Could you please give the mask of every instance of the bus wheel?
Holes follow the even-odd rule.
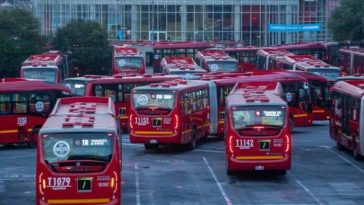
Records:
[[[292,134],[295,124],[294,126],[294,121],[292,117],[290,117],[289,121],[290,125],[290,130]]]
[[[287,171],[288,170],[277,170],[278,175],[284,176],[285,174],[286,176]]]
[[[336,146],[338,150],[343,150],[344,149],[343,146],[344,145],[342,145],[338,142],[337,141]]]
[[[39,136],[39,128],[34,128],[30,134],[30,139],[28,143],[28,147],[32,148],[36,148],[37,147],[37,143]]]
[[[145,143],[144,146],[146,150],[157,150],[159,148],[159,144],[151,144]]]
[[[227,169],[226,172],[227,175],[231,176],[235,174],[235,171],[234,171]]]
[[[193,130],[192,128],[191,139],[192,140],[188,143],[188,147],[191,151],[192,150],[196,147],[197,143],[196,131],[195,127]]]
[[[356,160],[360,160],[361,159],[361,155],[360,154],[357,150],[357,147],[355,141],[353,141],[353,155]],[[357,139],[355,137],[354,136],[353,140]]]

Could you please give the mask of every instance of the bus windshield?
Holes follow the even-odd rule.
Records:
[[[29,79],[36,79],[55,82],[57,80],[56,77],[56,69],[54,68],[48,68],[43,67],[39,68],[27,68],[23,69],[23,77]]]
[[[150,108],[157,108],[173,110],[175,99],[175,94],[168,92],[151,93],[145,92],[138,92],[140,93],[135,93],[133,96],[133,104],[135,109]]]
[[[266,125],[278,127],[283,127],[285,123],[285,107],[283,106],[265,106],[260,107],[240,106],[242,107],[237,107],[232,111],[233,123],[234,129],[238,130],[247,127],[258,125]]]
[[[133,57],[127,56],[129,57],[117,57],[116,59],[116,63],[119,70],[126,69],[138,69],[142,67],[142,63],[143,61],[142,57]]]
[[[308,72],[316,74],[324,77],[328,80],[331,81],[335,81],[339,76],[340,78],[340,70],[332,68],[320,69],[322,68],[311,68],[313,69],[308,69]]]
[[[71,91],[72,95],[77,96],[84,96],[85,94],[86,86],[86,82],[80,81],[68,81],[66,80],[63,84],[68,87]]]
[[[237,62],[233,61],[209,61],[208,64],[208,70],[211,72],[230,72],[237,71]]]
[[[113,151],[113,137],[108,136],[108,133],[64,133],[60,134],[50,134],[46,137],[42,138],[42,148],[45,162],[47,163],[54,164],[58,162],[71,161],[77,160],[78,161],[87,160],[98,161],[106,163],[110,162]]]

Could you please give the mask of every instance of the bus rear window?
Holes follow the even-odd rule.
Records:
[[[113,136],[108,136],[108,133],[63,133],[61,134],[50,134],[45,137],[41,137],[42,143],[42,148],[44,157],[44,161],[48,164],[52,166],[59,166],[65,162],[95,162],[96,164],[103,165],[107,164],[111,159],[113,151]]]
[[[142,65],[143,59],[140,57],[118,57],[117,59],[116,57],[116,62],[118,69],[122,70],[123,69],[139,69]]]
[[[208,68],[210,72],[232,72],[237,70],[237,62],[233,61],[210,61],[212,62],[208,62]]]
[[[233,123],[234,129],[239,130],[248,127],[258,126],[262,126],[266,125],[269,126],[280,127],[278,128],[284,127],[285,121],[285,113],[286,115],[285,107],[277,106],[255,107],[251,107],[246,106],[242,107],[236,107],[233,111],[232,119]]]
[[[23,74],[24,78],[31,79],[36,79],[48,81],[55,82],[56,80],[56,69],[54,68],[46,68],[42,67],[40,68],[27,68],[23,70]]]
[[[143,93],[135,93],[133,96],[133,104],[135,109],[146,108],[152,108],[167,109],[172,110],[175,100],[175,95],[172,93],[163,92],[159,93],[149,93],[145,92]]]

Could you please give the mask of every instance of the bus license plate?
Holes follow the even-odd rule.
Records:
[[[80,192],[90,192],[91,190],[92,178],[88,177],[83,177],[85,178],[78,178],[77,181],[77,190]]]
[[[270,140],[262,140],[260,141],[259,142],[259,150],[264,151],[271,149],[270,148]]]

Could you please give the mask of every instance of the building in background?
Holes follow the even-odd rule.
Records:
[[[161,41],[165,40],[180,41],[241,41],[248,45],[262,46],[267,45],[276,45],[285,43],[321,41],[331,40],[331,35],[327,27],[327,21],[330,13],[340,0],[219,0],[92,0],[33,0],[33,10],[35,15],[41,23],[41,29],[44,35],[51,35],[55,33],[56,29],[75,19],[94,20],[100,23],[108,32],[110,40],[144,40]]]

